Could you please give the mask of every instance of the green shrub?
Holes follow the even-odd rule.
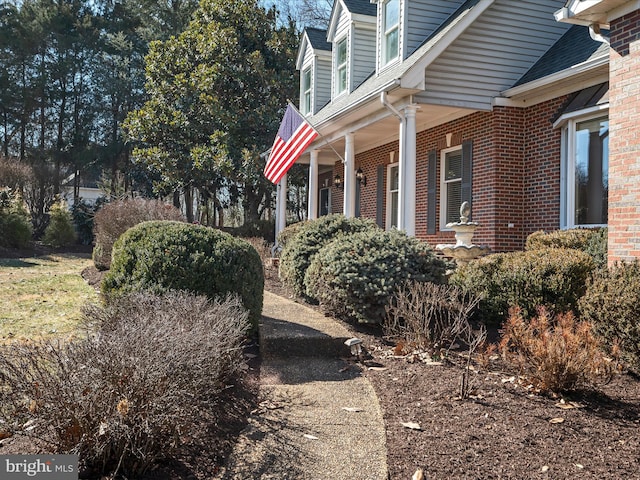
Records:
[[[30,221],[30,217],[21,199],[13,196],[7,189],[0,190],[0,246],[8,248],[25,248],[30,242],[32,235],[32,229]]]
[[[590,283],[584,296],[579,300],[579,308],[582,319],[592,322],[597,335],[601,337],[606,347],[611,351],[619,348],[621,357],[631,368],[640,373],[640,266],[639,262],[616,264],[607,271],[602,272],[594,277]]]
[[[82,245],[92,245],[94,238],[94,217],[104,202],[101,196],[95,204],[91,204],[83,200],[76,202],[71,209],[74,226],[76,231],[78,242]]]
[[[229,411],[236,413],[241,370],[244,365],[241,349],[247,330],[246,311],[236,297],[212,302],[203,297],[181,292],[171,292],[164,295],[137,294],[121,298],[119,302],[103,307],[93,306],[82,311],[88,333],[73,341],[16,342],[0,345],[0,383],[2,387],[2,405],[0,419],[3,428],[41,440],[55,453],[78,453],[82,463],[99,478],[142,478],[144,472],[163,461],[176,458],[185,442],[203,449],[209,446],[197,436],[204,423],[214,431]],[[26,433],[21,427],[27,422],[33,425]]]
[[[545,306],[556,312],[575,311],[578,299],[584,294],[588,278],[595,268],[593,260],[586,253],[572,249],[542,249],[520,252],[494,254],[471,262],[467,265],[457,269],[451,277],[449,282],[483,298],[480,305],[480,315],[487,323],[498,324],[505,320],[510,307],[519,306],[526,319],[535,313],[538,306]]]
[[[77,237],[75,231],[71,214],[68,209],[65,202],[58,202],[52,206],[50,213],[50,220],[45,232],[43,239],[43,243],[54,247],[60,247],[70,245],[75,243]]]
[[[255,249],[248,243],[223,232],[203,226],[171,221],[151,221],[136,225],[123,234],[114,244],[112,265],[102,284],[102,291],[108,299],[127,293],[143,290],[162,292],[169,290],[184,290],[214,298],[232,293],[239,294],[245,307],[249,310],[249,318],[255,328],[261,315],[263,296],[264,278],[261,260]]]
[[[100,270],[106,270],[110,268],[112,251],[113,246],[116,241],[125,231],[134,226],[145,221],[158,220],[184,221],[184,218],[178,209],[172,205],[167,204],[159,200],[137,198],[117,201],[105,205],[95,214],[94,221],[95,247],[93,253],[94,265]]]
[[[314,256],[324,246],[339,236],[367,230],[379,230],[374,221],[357,218],[348,218],[340,214],[331,214],[307,223],[301,227],[299,232],[286,245],[281,254],[279,268],[280,279],[298,295],[305,295],[304,279],[306,272]]]
[[[279,232],[277,238],[277,245],[282,249],[295,237],[308,222],[306,221],[301,221],[289,225]]]
[[[395,230],[387,232],[377,229],[368,230],[340,236],[325,246],[314,256],[306,273],[304,281],[307,295],[318,300],[326,311],[337,316],[355,320],[362,323],[382,323],[386,313],[386,308],[399,286],[409,280],[421,282],[441,282],[444,274],[444,263],[434,255],[429,245],[405,234]]]
[[[606,267],[607,259],[607,228],[586,229],[582,228],[574,228],[576,229],[559,230],[546,233],[542,231],[535,232],[527,237],[525,248],[527,250],[535,250],[549,248],[567,248],[580,250],[586,252],[591,256],[598,267]]]

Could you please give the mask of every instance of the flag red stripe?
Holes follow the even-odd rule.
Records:
[[[282,149],[280,149],[277,155],[274,159],[274,164],[268,176],[276,177],[280,177],[280,171],[284,168],[286,171],[302,153],[315,137],[316,135],[312,129],[306,130],[298,133],[293,142],[294,137],[288,142],[284,144]]]
[[[313,141],[317,136],[317,132],[305,121],[296,131],[285,144],[280,137],[276,137],[271,154],[266,164],[264,173],[267,178],[274,183],[278,183],[291,166],[304,151]]]
[[[286,162],[291,155],[292,149],[298,145],[310,134],[315,134],[315,131],[304,122],[291,137],[288,142],[284,142],[277,136],[276,141],[265,170],[265,174],[268,178],[273,176],[274,172],[281,166],[283,161]],[[296,161],[297,157],[292,160]]]

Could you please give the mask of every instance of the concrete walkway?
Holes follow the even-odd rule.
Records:
[[[255,480],[259,479],[288,480],[387,480],[387,475],[384,423],[376,395],[369,381],[362,376],[358,366],[344,360],[350,356],[349,349],[342,343],[351,336],[344,327],[314,310],[265,291],[263,318],[260,327],[260,344],[262,357],[261,378],[261,406],[251,417],[236,446],[226,469],[220,473],[219,479]]]

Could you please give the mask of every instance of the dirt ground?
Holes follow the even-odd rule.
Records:
[[[370,330],[355,329],[353,333],[363,339],[371,358],[367,364],[377,366],[365,370],[377,393],[386,424],[389,473],[392,480],[408,480],[421,468],[425,479],[433,480],[444,479],[623,479],[640,478],[640,380],[629,373],[617,375],[609,384],[599,387],[598,391],[579,392],[563,398],[553,398],[532,393],[525,382],[494,358],[484,369],[476,365],[470,376],[472,391],[469,399],[460,400],[460,385],[463,369],[461,358],[454,356],[440,365],[424,363],[413,356],[395,357],[394,347]],[[267,274],[267,289],[281,295],[289,295],[273,274]],[[416,423],[420,429],[407,428],[402,423]]]
[[[423,470],[425,479],[640,479],[640,380],[631,374],[620,374],[597,391],[581,392],[565,398],[552,398],[533,394],[521,380],[496,359],[485,368],[477,367],[471,374],[472,390],[470,398],[462,400],[458,396],[463,368],[456,356],[440,365],[427,364],[412,357],[394,357],[394,346],[385,342],[375,331],[356,329],[353,334],[363,338],[370,357],[363,369],[376,390],[386,423],[389,472],[391,480],[410,480],[418,468]],[[245,386],[239,387],[241,401],[231,402],[226,418],[210,419],[204,418],[199,431],[190,442],[185,443],[182,455],[149,473],[146,479],[208,479],[217,471],[256,404],[259,367],[258,359],[252,359],[250,375]],[[0,441],[0,454],[39,452],[43,449],[27,439],[14,438]],[[289,296],[279,281],[275,269],[266,269],[266,288],[274,293]],[[91,283],[98,283],[100,275],[96,272],[87,271],[82,275]],[[414,429],[401,425],[410,422],[417,424]]]

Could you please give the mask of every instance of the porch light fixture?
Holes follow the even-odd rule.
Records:
[[[343,182],[341,177],[339,176],[341,175],[336,174],[334,178],[334,184],[336,187],[337,188],[341,190],[343,189]]]
[[[363,172],[361,168],[358,168],[356,172],[356,179],[362,186],[366,186],[367,184],[367,179]]]

